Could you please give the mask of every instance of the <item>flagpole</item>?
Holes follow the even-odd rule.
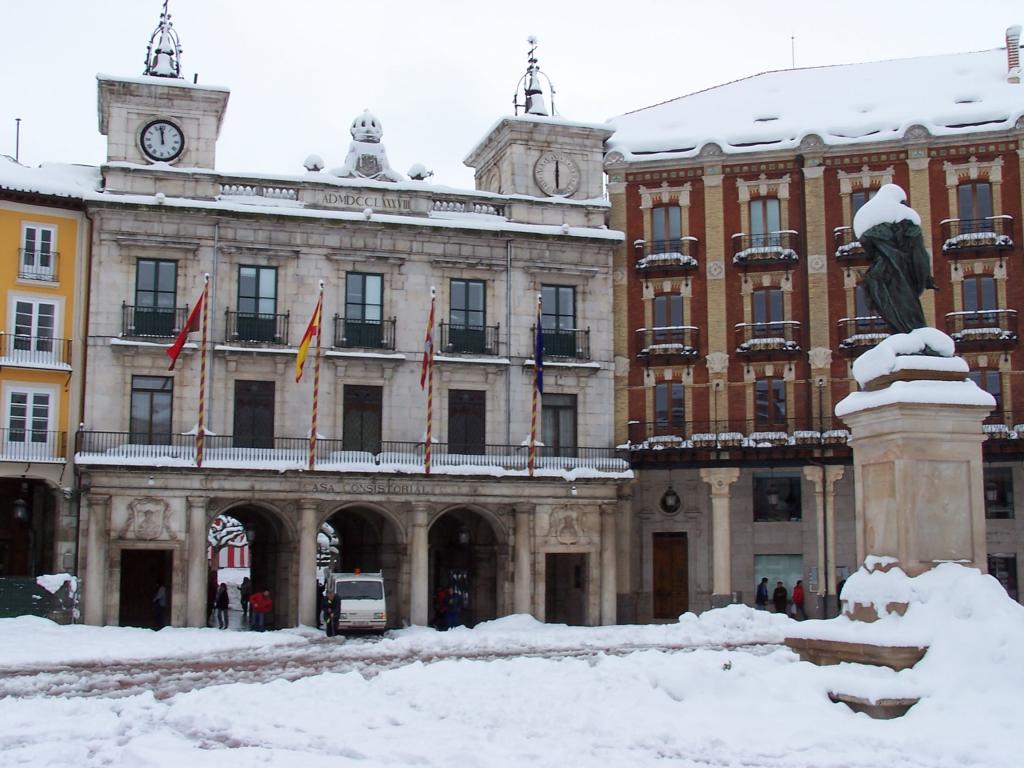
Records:
[[[322,318],[322,305],[324,286],[323,279],[319,283],[319,297],[316,312],[317,327],[315,360],[314,365],[314,378],[312,406],[311,429],[309,443],[309,450],[308,467],[311,472],[315,469],[315,456],[317,440],[318,402],[320,377]]]
[[[201,369],[200,377],[199,408],[196,439],[196,465],[198,469],[202,467],[204,449],[205,445],[205,411],[206,389],[207,353],[208,325],[208,293],[210,277],[209,273],[204,273],[204,282],[202,320],[202,334],[200,352]]]
[[[539,372],[537,366],[542,365],[542,360],[537,358],[543,353],[538,344],[541,332],[541,308],[542,294],[537,294],[537,301],[538,307],[535,331],[535,365],[532,391],[531,426],[528,453],[528,476],[533,477],[535,468],[536,448],[536,436]]]
[[[431,471],[432,457],[432,440],[433,382],[434,360],[433,325],[436,290],[432,286],[431,291],[431,306],[430,310],[428,334],[430,341],[428,364],[427,423],[426,427],[425,460],[425,474],[429,475]]]

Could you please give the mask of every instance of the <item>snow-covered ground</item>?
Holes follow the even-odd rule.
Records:
[[[851,665],[817,668],[777,644],[786,634],[824,628],[736,605],[668,625],[577,628],[543,625],[523,615],[444,633],[418,627],[394,632],[379,642],[328,640],[308,628],[264,634],[195,629],[148,630],[58,626],[36,618],[0,620],[0,686],[25,672],[65,666],[63,674],[87,679],[121,663],[186,667],[236,657],[271,662],[289,654],[322,660],[351,656],[367,663],[348,672],[302,671],[298,677],[265,681],[243,670],[216,683],[158,698],[150,691],[124,696],[63,695],[60,689],[8,695],[0,700],[0,765],[63,766],[445,766],[625,766],[857,768],[1016,767],[1022,760],[1016,705],[1024,684],[1024,608],[1008,599],[992,578],[949,564],[925,581],[894,576],[896,594],[874,574],[853,581],[865,598],[910,595],[916,600],[906,619],[932,650],[915,668],[900,673]],[[876,721],[827,700],[830,689],[885,696],[912,691],[923,699],[900,720]],[[876,642],[907,640],[888,617],[870,630]],[[836,632],[846,638],[859,631],[842,623]]]

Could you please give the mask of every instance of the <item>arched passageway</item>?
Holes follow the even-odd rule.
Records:
[[[244,505],[231,508],[220,515],[220,519],[229,521],[232,528],[237,520],[237,528],[227,544],[241,545],[244,541],[245,558],[235,561],[241,564],[246,563],[252,592],[269,591],[274,604],[273,609],[267,618],[268,628],[291,626],[294,622],[286,617],[293,617],[292,597],[290,593],[289,562],[291,558],[288,533],[278,517],[271,511],[256,505]],[[216,569],[211,567],[211,577],[208,583],[207,596],[208,615],[212,605],[217,579]],[[210,529],[215,532],[219,526],[215,517]],[[213,552],[213,557],[218,558],[215,566],[220,564],[220,552]]]
[[[497,617],[502,609],[502,601],[499,589],[504,580],[504,569],[500,567],[502,546],[490,521],[478,512],[468,508],[457,508],[444,513],[431,526],[428,539],[430,614],[430,623],[440,629],[460,625],[471,626]]]

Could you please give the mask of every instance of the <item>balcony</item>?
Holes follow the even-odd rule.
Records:
[[[175,338],[186,322],[189,311],[188,307],[161,307],[133,306],[122,303],[122,337],[131,338]]]
[[[543,331],[544,359],[585,360],[590,360],[589,339],[590,329],[553,329],[545,328]]]
[[[278,345],[286,345],[288,340],[289,320],[290,314],[249,313],[228,310],[224,313],[226,317],[227,341],[234,342],[256,343]]]
[[[452,353],[497,356],[499,347],[499,334],[500,326],[481,326],[458,324],[446,324],[441,321],[440,326],[441,347],[438,351],[443,354]]]
[[[946,332],[956,343],[958,349],[980,350],[989,349],[1004,349],[1017,343],[1017,311],[1008,309],[952,312],[946,314]]]
[[[736,353],[751,358],[767,358],[790,357],[798,355],[802,350],[799,340],[802,324],[798,321],[772,321],[774,322],[741,323],[734,325],[736,340]]]
[[[639,240],[633,242],[636,254],[635,269],[638,278],[645,279],[660,277],[669,277],[687,274],[696,269],[698,265],[697,257],[698,238],[687,236],[676,239],[647,241]]]
[[[673,326],[669,327],[642,328],[635,331],[636,357],[650,363],[661,364],[668,364],[696,359],[698,355],[699,328],[691,326]]]
[[[26,428],[7,427],[0,430],[0,461],[25,462],[64,462],[66,451],[66,433],[61,431],[50,431],[33,429],[26,424]]]
[[[843,318],[838,321],[839,350],[844,353],[855,356],[872,347],[891,334],[892,330],[886,321],[878,316],[861,316],[850,318]]]
[[[71,340],[42,336],[34,336],[6,333],[0,333],[0,366],[8,366],[24,368],[71,370]]]
[[[59,253],[50,251],[38,251],[19,249],[19,270],[18,279],[52,282],[57,281],[57,265],[59,258]]]
[[[940,223],[941,234],[943,241],[942,252],[953,258],[975,256],[985,252],[1000,253],[1013,247],[1013,218],[1007,214],[976,219],[947,219]]]
[[[159,436],[160,442],[147,440],[128,432],[111,432],[80,430],[77,435],[76,462],[85,465],[191,467],[195,466],[195,436],[176,434]],[[394,473],[405,474],[424,470],[424,442],[382,441],[378,452],[345,450],[342,440],[321,438],[316,443],[316,469],[327,472]],[[204,444],[204,468],[238,469],[239,462],[254,470],[302,470],[308,467],[309,438],[273,437],[266,447],[238,447],[231,435],[209,435]],[[523,474],[527,472],[528,448],[523,445],[486,445],[477,453],[461,453],[452,451],[447,443],[433,443],[431,473],[465,474],[466,466]],[[550,476],[566,471],[585,469],[600,473],[616,474],[628,471],[628,463],[620,452],[612,448],[572,447],[550,448],[538,445],[535,466],[538,474]]]
[[[334,346],[340,348],[355,348],[395,350],[395,319],[374,321],[370,320],[351,320],[335,315],[334,320]]]
[[[762,234],[753,234],[739,233],[732,235],[733,263],[744,267],[777,266],[793,266],[798,260],[799,234],[791,229]]]
[[[836,260],[842,262],[866,262],[868,258],[860,242],[855,237],[852,227],[844,226],[833,229],[833,234]]]
[[[825,415],[820,419],[784,419],[769,423],[747,419],[738,419],[707,421],[691,421],[671,423],[667,420],[648,422],[633,421],[629,423],[629,449],[634,452],[679,450],[694,451],[747,451],[757,456],[767,450],[802,451],[809,449],[832,449],[845,447],[850,434],[837,419]]]

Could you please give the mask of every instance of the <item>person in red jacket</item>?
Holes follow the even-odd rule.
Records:
[[[264,591],[255,593],[250,599],[250,611],[252,618],[252,629],[256,631],[263,631],[266,627],[266,621],[267,615],[273,610],[273,602],[269,589]]]
[[[794,608],[794,617],[798,620],[805,620],[807,617],[804,609],[805,595],[802,584],[802,580],[798,580],[793,590],[792,596],[792,600]]]

